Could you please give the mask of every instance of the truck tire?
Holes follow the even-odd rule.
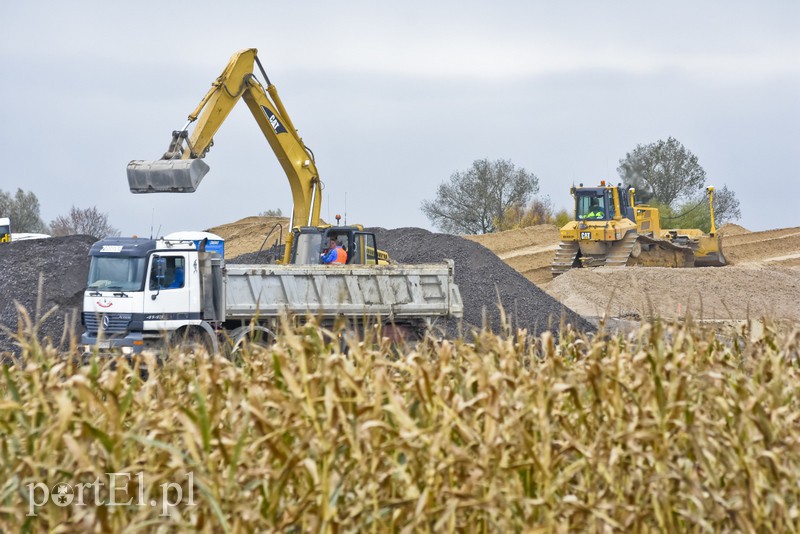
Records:
[[[235,361],[241,357],[242,351],[254,346],[263,348],[267,348],[275,342],[275,334],[270,329],[260,325],[238,327],[230,333],[228,356],[231,360]]]
[[[214,344],[206,331],[202,327],[189,326],[176,331],[172,345],[180,348],[187,353],[212,355],[215,353]]]

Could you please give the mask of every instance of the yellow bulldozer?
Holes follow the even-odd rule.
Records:
[[[698,229],[662,229],[658,208],[644,204],[636,205],[634,188],[608,185],[603,180],[598,187],[572,187],[571,192],[575,201],[575,218],[560,229],[561,244],[550,267],[553,277],[573,268],[605,266],[656,266],[681,268],[688,267],[723,266],[727,263],[722,251],[721,241],[714,222],[713,201],[713,187],[707,187],[711,221],[711,228],[708,234]]]

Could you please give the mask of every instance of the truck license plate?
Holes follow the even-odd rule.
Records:
[[[591,232],[581,232],[580,235],[580,239],[583,240],[587,240],[591,239]]]
[[[100,341],[96,343],[97,348],[100,349],[109,349],[110,347],[110,341]]]

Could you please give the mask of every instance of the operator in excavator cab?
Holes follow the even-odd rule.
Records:
[[[335,238],[331,237],[329,242],[329,246],[321,257],[323,264],[345,264],[347,260],[347,253],[343,248],[336,240]]]

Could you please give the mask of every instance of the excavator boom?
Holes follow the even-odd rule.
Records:
[[[322,202],[321,183],[312,155],[299,136],[278,95],[277,90],[269,81],[258,59],[256,49],[245,49],[233,55],[226,67],[196,108],[188,117],[188,122],[182,129],[174,132],[169,148],[161,159],[153,161],[134,160],[128,164],[127,173],[130,190],[134,193],[169,193],[194,192],[209,168],[202,160],[213,144],[213,137],[238,101],[243,99],[279,161],[289,181],[293,198],[293,226],[301,225],[318,226]],[[258,65],[267,85],[266,89],[253,74],[254,63]],[[196,125],[190,134],[187,128],[196,121]]]

